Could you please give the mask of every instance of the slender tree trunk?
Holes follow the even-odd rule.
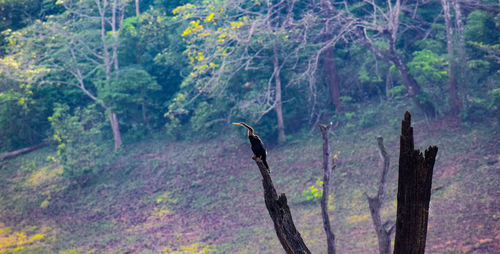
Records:
[[[117,57],[118,41],[122,23],[124,16],[123,9],[119,14],[120,19],[117,23],[117,16],[118,4],[117,0],[113,0],[111,7],[111,11],[112,15],[111,20],[111,25],[113,41],[111,46],[112,50],[112,54],[111,57],[109,51],[109,46],[106,37],[106,11],[109,6],[107,1],[100,1],[96,1],[98,9],[100,15],[101,27],[101,37],[103,49],[103,63],[105,67],[105,77],[107,83],[111,80],[112,67],[113,65],[117,74],[118,72],[118,59]],[[122,142],[118,118],[116,114],[109,110],[108,115],[113,134],[114,142],[114,151],[118,150],[121,146]],[[117,24],[119,24],[118,31],[117,28]]]
[[[465,77],[466,71],[466,63],[465,46],[464,29],[462,13],[461,8],[459,1],[455,0],[453,1],[452,1],[455,14],[455,22],[458,38],[458,50],[460,62],[461,77],[462,79]]]
[[[377,235],[379,247],[379,254],[390,254],[391,248],[391,241],[390,237],[394,228],[393,226],[388,229],[384,228],[380,214],[380,210],[382,206],[385,192],[386,182],[386,177],[389,170],[390,163],[389,156],[383,144],[383,137],[377,137],[377,141],[379,150],[379,154],[383,164],[381,176],[378,188],[377,195],[373,198],[365,194],[368,200],[371,215],[372,219]]]
[[[286,141],[284,129],[284,124],[282,110],[282,97],[280,71],[280,69],[278,57],[277,47],[278,46],[274,45],[274,52],[273,63],[275,78],[275,102],[276,104],[274,109],[276,113],[277,118],[278,130],[278,139],[279,143],[283,143]]]
[[[141,107],[142,115],[143,123],[144,125],[149,127],[148,120],[147,122],[146,108],[145,103],[143,100],[141,103]]]
[[[135,7],[136,13],[136,17],[139,17],[140,15],[140,5],[139,0],[135,0]]]
[[[385,90],[386,94],[386,98],[388,101],[391,100],[392,97],[390,91],[392,88],[392,77],[391,70],[389,67],[386,74]]]
[[[110,111],[108,116],[109,116],[110,123],[112,128],[114,140],[114,149],[115,151],[119,149],[121,147],[122,143],[121,135],[119,127],[119,122],[116,114]]]
[[[453,31],[450,11],[449,0],[441,0],[441,2],[444,14],[446,31],[447,39],[448,63],[448,73],[449,81],[448,79],[449,95],[449,102],[451,110],[451,114],[455,116],[460,112],[461,106],[458,98],[457,91],[457,85],[455,71],[456,68],[455,63],[456,63],[455,58],[453,40],[454,39],[453,35]]]
[[[411,126],[411,116],[409,112],[406,112],[402,124],[402,131],[400,139],[399,173],[398,182],[396,231],[394,254],[424,254],[425,248],[427,229],[429,205],[431,194],[431,190],[433,169],[438,149],[436,146],[430,146],[425,152],[425,156],[418,150],[414,150],[413,129]]]
[[[330,47],[332,48],[327,49],[324,56],[324,68],[326,75],[327,82],[331,100],[335,107],[336,111],[340,112],[342,111],[342,107],[340,99],[339,86],[339,80],[337,68],[335,63],[334,52],[334,47]]]
[[[323,224],[326,236],[327,244],[327,254],[335,254],[335,236],[332,230],[328,213],[329,188],[330,184],[331,175],[335,167],[336,166],[331,164],[330,155],[330,148],[328,139],[329,131],[332,126],[331,121],[328,125],[324,125],[320,124],[318,126],[321,132],[323,141],[323,168],[324,172],[323,181],[323,194],[321,198],[321,207],[323,220]]]

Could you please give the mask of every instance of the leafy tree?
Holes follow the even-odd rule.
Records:
[[[11,59],[10,70],[6,71],[17,78],[31,84],[35,83],[42,84],[62,84],[75,87],[107,111],[113,134],[116,151],[122,143],[117,114],[99,98],[95,84],[102,82],[108,84],[112,79],[118,77],[113,72],[119,73],[118,48],[127,2],[122,0],[111,3],[105,0],[99,1],[61,1],[66,9],[63,14],[51,17],[45,22],[39,21],[27,28],[19,32],[13,32],[10,36],[10,54],[6,59]]]

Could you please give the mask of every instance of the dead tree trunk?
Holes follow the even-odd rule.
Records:
[[[300,234],[297,230],[292,219],[292,216],[287,201],[286,195],[283,193],[278,197],[271,178],[269,169],[264,164],[260,158],[254,158],[263,178],[264,196],[266,207],[273,221],[276,232],[279,240],[287,254],[309,254],[311,253],[305,244]]]
[[[318,126],[321,132],[323,141],[323,168],[324,172],[323,183],[323,194],[321,198],[321,207],[323,220],[323,224],[326,235],[327,245],[327,254],[335,254],[335,236],[332,230],[328,213],[328,207],[329,191],[330,179],[332,172],[335,168],[335,164],[332,165],[330,158],[330,149],[328,139],[329,131],[332,126],[332,121],[328,125],[324,125],[320,124]]]
[[[402,124],[402,131],[400,139],[399,173],[398,182],[396,231],[394,254],[423,254],[425,250],[429,205],[431,194],[431,190],[433,169],[438,149],[436,146],[430,146],[425,152],[425,156],[418,150],[414,150],[413,129],[411,126],[411,116],[409,112],[406,112]]]
[[[42,147],[48,144],[48,142],[42,142],[42,143],[32,146],[17,150],[1,154],[0,155],[0,161],[6,159],[10,157],[14,157],[18,155],[32,151]]]
[[[390,237],[394,228],[393,224],[388,229],[383,226],[380,214],[380,210],[382,206],[384,197],[386,182],[386,177],[389,170],[390,163],[389,156],[383,144],[383,137],[377,137],[378,148],[380,157],[383,162],[381,177],[379,183],[377,194],[375,197],[371,197],[365,194],[367,198],[373,223],[377,234],[378,241],[380,254],[389,254],[391,250],[391,241]],[[391,224],[386,222],[384,225]]]

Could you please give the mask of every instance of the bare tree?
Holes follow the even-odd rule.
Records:
[[[335,169],[334,158],[330,159],[330,148],[328,138],[330,129],[332,126],[332,121],[327,125],[318,124],[318,126],[322,135],[323,143],[323,169],[324,173],[323,180],[323,194],[321,198],[321,206],[323,221],[323,226],[325,231],[327,243],[327,254],[335,254],[335,236],[332,230],[328,213],[328,208],[329,192],[331,176],[334,169]]]
[[[391,251],[391,241],[390,237],[394,229],[394,225],[389,224],[391,224],[390,221],[382,224],[382,220],[380,215],[380,211],[383,203],[385,191],[387,174],[389,170],[390,163],[390,159],[388,154],[383,144],[383,137],[377,137],[377,142],[379,151],[379,155],[382,162],[382,169],[380,179],[378,183],[378,189],[376,197],[371,197],[365,193],[368,201],[371,215],[378,239],[379,251],[380,254],[389,254]],[[389,225],[389,228],[384,227],[384,225]]]

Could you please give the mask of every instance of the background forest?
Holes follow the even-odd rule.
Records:
[[[32,153],[0,161],[0,253],[278,253],[282,252],[263,204],[259,175],[253,163],[244,130],[229,123],[243,121],[253,126],[269,150],[269,163],[279,191],[286,191],[296,223],[313,253],[326,252],[318,203],[320,195],[321,140],[316,124],[333,122],[332,146],[338,158],[330,204],[339,253],[375,253],[377,244],[363,192],[373,192],[379,171],[375,136],[384,136],[392,160],[383,218],[395,218],[395,203],[399,125],[405,109],[414,115],[417,148],[436,143],[440,149],[436,166],[428,238],[429,253],[492,253],[500,248],[500,207],[498,203],[500,175],[500,2],[496,0],[428,0],[408,1],[264,0],[0,0],[0,154],[42,143],[48,145]]]

